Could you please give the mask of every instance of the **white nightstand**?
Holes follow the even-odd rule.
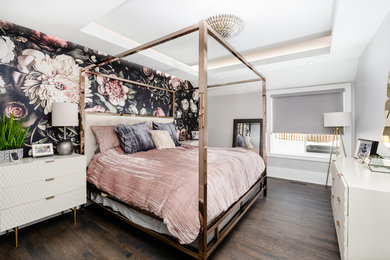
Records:
[[[74,222],[76,222],[76,207],[86,203],[86,165],[85,156],[77,154],[66,156],[56,156],[40,158],[25,158],[16,163],[9,162],[5,163],[0,163],[0,232],[6,231],[10,229],[15,229],[15,240],[16,248],[18,245],[18,227],[63,211],[73,208],[74,212]]]
[[[180,141],[181,144],[189,145],[194,146],[198,146],[199,144],[199,140],[187,140],[183,141]]]

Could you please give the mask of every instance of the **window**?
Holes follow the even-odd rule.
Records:
[[[328,112],[347,111],[351,111],[351,97],[350,84],[336,84],[338,85],[311,87],[271,91],[268,94],[268,121],[269,119],[268,132],[269,148],[268,153],[273,154],[318,157],[328,157],[331,150],[333,137],[333,128],[324,128],[323,114]],[[342,132],[348,150],[350,143],[351,129],[344,129]],[[340,148],[339,150],[334,152],[340,152]]]
[[[329,154],[331,150],[332,141],[333,135],[321,134],[306,134],[284,133],[271,133],[271,153],[276,154],[290,154],[297,155],[316,156],[320,156],[324,154]],[[335,150],[332,152],[336,152]]]

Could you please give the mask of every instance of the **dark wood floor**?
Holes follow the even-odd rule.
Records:
[[[339,254],[329,197],[329,191],[322,186],[269,178],[269,186],[268,197],[264,200],[259,200],[234,229],[216,251],[212,255],[210,259],[339,259]],[[182,253],[118,220],[95,206],[90,206],[79,211],[77,226],[72,224],[72,214],[67,214],[20,230],[19,249],[13,249],[13,234],[4,235],[0,237],[0,259],[149,259],[191,259]]]

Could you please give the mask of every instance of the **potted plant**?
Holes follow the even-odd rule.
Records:
[[[12,152],[16,152],[19,158],[23,158],[23,150],[22,146],[29,130],[29,128],[23,126],[23,121],[15,120],[13,114],[9,117],[4,116],[0,120],[0,162],[10,161],[10,155]]]

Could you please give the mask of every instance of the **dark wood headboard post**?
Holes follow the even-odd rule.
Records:
[[[208,33],[206,21],[203,20],[199,22],[199,63],[198,67],[199,79],[199,112],[198,116],[199,124],[199,211],[202,217],[201,228],[199,236],[199,252],[198,259],[203,260],[207,259],[207,193],[207,41]]]

